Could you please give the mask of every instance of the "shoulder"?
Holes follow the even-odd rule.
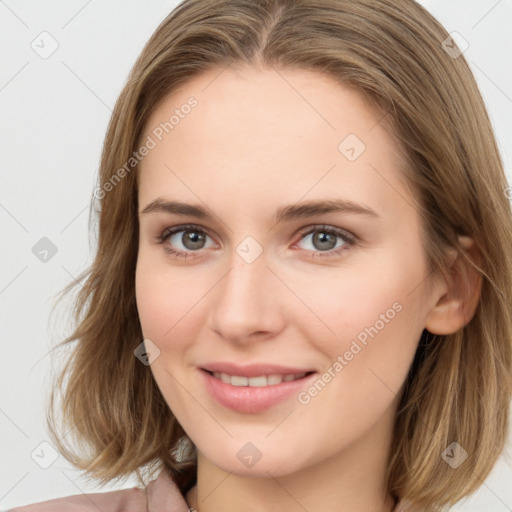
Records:
[[[163,470],[158,477],[149,483],[146,489],[135,487],[118,491],[74,495],[31,504],[8,510],[7,512],[95,512],[99,511],[108,512],[188,512],[188,507],[184,498],[174,481]]]
[[[104,512],[118,512],[130,510],[147,512],[147,507],[144,489],[134,487],[134,488],[117,491],[99,493],[79,494],[45,501],[14,508],[6,512],[41,512],[45,511],[60,512],[84,512],[101,510]]]

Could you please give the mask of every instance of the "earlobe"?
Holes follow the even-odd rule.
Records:
[[[479,302],[482,282],[481,274],[463,257],[452,251],[448,265],[449,279],[444,281],[443,293],[440,294],[436,303],[428,313],[426,320],[425,328],[433,334],[444,335],[452,334],[467,325],[474,316]],[[480,253],[473,239],[461,235],[458,239],[474,263],[480,266]]]

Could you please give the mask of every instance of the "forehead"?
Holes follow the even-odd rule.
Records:
[[[350,87],[339,84],[330,77],[311,70],[299,69],[258,69],[246,66],[238,66],[221,69],[215,68],[192,78],[164,98],[150,116],[145,126],[145,133],[149,134],[154,127],[169,120],[175,112],[179,114],[180,109],[190,110],[185,106],[192,96],[197,102],[197,106],[188,113],[173,121],[172,134],[177,136],[184,131],[183,126],[187,125],[190,129],[199,130],[204,137],[203,142],[221,142],[223,133],[240,133],[241,128],[247,135],[258,135],[258,140],[247,141],[252,147],[260,140],[265,143],[279,135],[282,143],[293,138],[304,137],[308,131],[316,130],[319,137],[336,140],[348,126],[362,135],[384,121],[382,112],[364,101],[364,97]],[[216,126],[218,130],[211,131],[212,125]],[[181,123],[188,117],[187,123]]]
[[[354,90],[338,83],[329,77],[310,70],[281,69],[228,68],[209,71],[190,80],[163,100],[152,113],[145,127],[142,139],[152,137],[157,143],[140,164],[141,181],[140,194],[150,201],[150,195],[179,193],[180,197],[193,198],[194,193],[225,199],[227,191],[236,191],[241,204],[249,206],[248,199],[257,195],[278,202],[286,195],[289,200],[311,199],[336,194],[373,203],[377,209],[401,195],[403,201],[409,193],[400,170],[401,154],[382,112],[369,104]],[[196,105],[190,109],[191,97]]]

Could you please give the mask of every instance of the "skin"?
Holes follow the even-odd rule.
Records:
[[[201,512],[337,510],[390,512],[395,504],[385,485],[384,478],[398,394],[406,378],[423,328],[443,335],[462,327],[471,317],[473,303],[443,280],[428,274],[422,247],[421,221],[400,171],[400,153],[382,117],[355,92],[311,70],[228,69],[199,75],[167,97],[153,112],[141,137],[145,138],[193,95],[199,103],[140,163],[139,202],[140,237],[136,274],[136,297],[143,332],[161,351],[150,367],[165,400],[198,449],[198,485],[187,494],[188,503]],[[313,368],[321,375],[350,348],[352,341],[397,303],[402,308],[307,405],[299,403],[296,395],[258,414],[239,413],[223,407],[210,397],[200,378],[198,366],[211,361],[263,362]],[[319,199],[346,199],[373,209],[378,216],[338,212],[274,223],[272,218],[278,207]],[[211,220],[163,212],[141,213],[156,198],[203,205],[213,213]],[[207,234],[203,246],[185,245],[183,231],[159,245],[157,238],[165,229],[188,223],[197,225]],[[345,241],[335,236],[332,250],[312,239],[323,232],[322,224],[354,234],[358,242],[335,254]],[[367,148],[355,161],[349,161],[337,147],[348,134],[356,134]],[[235,250],[250,235],[264,251],[249,264]],[[236,455],[247,442],[252,442],[263,456],[249,469]],[[187,258],[177,257],[163,250],[165,246],[189,253]]]

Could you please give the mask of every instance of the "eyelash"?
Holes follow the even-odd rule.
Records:
[[[335,228],[324,225],[316,225],[306,231],[300,233],[300,241],[307,236],[316,232],[321,232],[336,236],[342,239],[344,243],[344,246],[326,251],[305,251],[312,252],[311,257],[320,257],[322,258],[335,256],[348,249],[357,245],[357,238],[352,234],[338,228]],[[156,236],[157,243],[163,244],[173,235],[182,231],[192,231],[209,236],[205,230],[196,225],[188,224],[165,229],[160,234]],[[180,258],[186,258],[199,251],[189,251],[187,252],[175,250],[167,246],[163,249],[168,253]]]

